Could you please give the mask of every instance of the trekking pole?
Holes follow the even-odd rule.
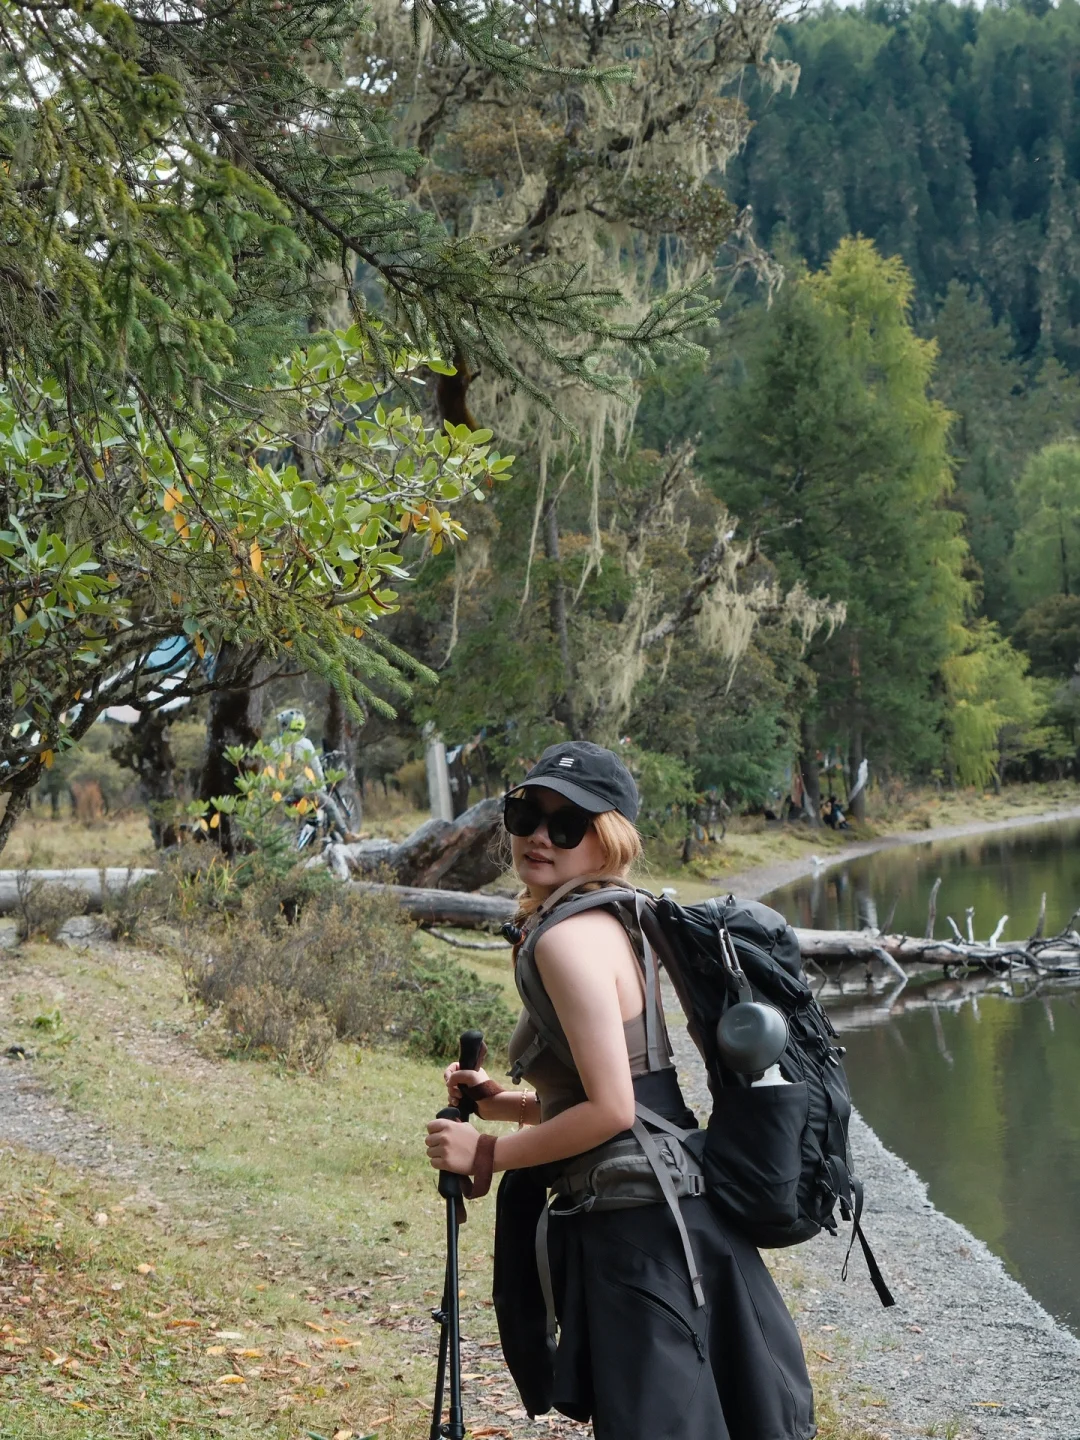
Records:
[[[464,1212],[461,1176],[449,1171],[440,1171],[437,1189],[446,1202],[446,1268],[441,1309],[432,1312],[433,1318],[441,1327],[439,1356],[429,1440],[465,1440],[461,1390],[460,1321],[458,1265],[458,1227]],[[461,1034],[459,1045],[459,1067],[464,1070],[477,1069],[483,1049],[482,1032],[471,1030]],[[466,1121],[476,1110],[476,1103],[463,1093],[457,1106],[448,1106],[439,1111],[436,1118]],[[450,1400],[448,1421],[444,1423],[442,1418],[448,1358],[450,1371]]]

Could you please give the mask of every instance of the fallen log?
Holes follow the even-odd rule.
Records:
[[[103,877],[107,893],[122,893],[130,886],[155,875],[156,870],[144,868],[110,867],[104,869],[94,868],[0,870],[0,914],[10,914],[17,910],[27,894],[28,887],[57,886],[85,895],[87,910],[100,910],[102,905],[102,881]]]
[[[513,918],[517,906],[509,896],[479,894],[452,890],[431,889],[357,881],[348,881],[350,889],[371,894],[384,895],[396,899],[409,917],[421,925],[433,924],[476,929],[496,929]]]
[[[384,876],[395,884],[412,887],[472,891],[499,878],[506,866],[496,847],[502,811],[502,798],[490,798],[477,803],[455,820],[429,819],[400,843],[380,838],[330,846],[312,863],[327,864],[340,879]]]
[[[1045,941],[998,941],[992,944],[960,939],[921,938],[902,935],[883,935],[873,930],[851,931],[822,931],[796,928],[803,959],[852,961],[882,959],[882,952],[895,962],[917,965],[969,966],[996,971],[1007,971],[1010,966],[1028,968],[1048,973],[1080,973],[1080,945],[1068,938],[1068,933]]]

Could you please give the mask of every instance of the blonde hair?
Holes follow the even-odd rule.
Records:
[[[604,875],[627,876],[634,865],[643,857],[643,847],[641,837],[634,824],[616,810],[596,814],[592,820],[592,827],[600,842],[603,856],[601,870]],[[518,911],[516,918],[518,923],[536,910],[542,902],[525,888],[517,895]],[[582,891],[598,887],[599,881],[582,884]]]

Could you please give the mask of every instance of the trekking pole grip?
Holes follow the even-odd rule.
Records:
[[[483,1033],[474,1029],[462,1033],[459,1042],[459,1068],[470,1070],[477,1068],[484,1050]],[[470,1115],[476,1112],[477,1106],[475,1101],[463,1094],[457,1106],[447,1106],[438,1112],[436,1118],[466,1121]],[[446,1199],[460,1199],[462,1195],[461,1176],[449,1171],[441,1171],[438,1182],[439,1193]]]

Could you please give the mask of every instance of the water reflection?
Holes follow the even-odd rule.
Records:
[[[943,880],[937,903],[937,934],[949,934],[946,916],[952,915],[962,932],[966,930],[965,911],[972,908],[974,932],[979,939],[987,939],[1004,913],[1009,915],[1004,937],[1015,938],[1030,934],[1037,923],[1042,892],[1047,892],[1047,931],[1061,930],[1080,903],[1080,822],[1056,826],[1041,826],[1010,833],[882,851],[847,865],[820,869],[803,881],[775,892],[771,899],[795,925],[826,929],[875,927],[893,915],[889,928],[913,934],[925,932],[929,894],[937,876]]]
[[[879,977],[871,988],[858,971],[828,1004],[844,1034],[848,1070],[857,1104],[880,1136],[923,1177],[936,1204],[981,1237],[1050,1311],[1080,1333],[1080,993],[1036,984],[1022,1000],[1002,996],[1003,983],[955,977],[911,984],[897,995],[892,981]],[[846,867],[826,871],[769,897],[794,923],[815,928],[857,928],[885,921],[895,903],[894,931],[923,934],[933,879],[941,875],[937,934],[948,934],[947,914],[966,932],[969,907],[975,936],[985,939],[1008,912],[1006,936],[1019,937],[1034,930],[1043,891],[1047,892],[1047,933],[1064,928],[1080,901],[1080,824],[878,854]]]

